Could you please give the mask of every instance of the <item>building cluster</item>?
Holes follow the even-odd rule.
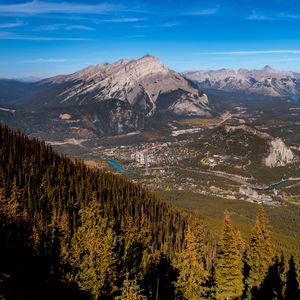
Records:
[[[254,189],[249,186],[243,185],[244,186],[240,186],[239,191],[240,195],[242,195],[244,199],[245,200],[254,203],[263,203],[267,205],[276,205],[281,204],[277,201],[274,201],[273,197],[272,199],[272,196],[264,194],[260,194]]]

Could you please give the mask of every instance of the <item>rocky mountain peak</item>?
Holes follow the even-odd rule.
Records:
[[[148,54],[138,59],[121,59],[113,63],[103,63],[96,65],[87,67],[69,75],[56,76],[40,82],[41,85],[45,85],[49,88],[53,88],[53,97],[48,97],[52,100],[44,104],[49,106],[94,104],[109,99],[117,99],[128,103],[134,111],[141,112],[149,117],[160,111],[168,112],[172,114],[181,115],[191,115],[206,116],[210,115],[207,96],[182,76],[174,71],[167,68],[157,57]]]
[[[274,72],[274,70],[271,66],[267,65],[263,67],[265,68],[261,69],[266,72]]]

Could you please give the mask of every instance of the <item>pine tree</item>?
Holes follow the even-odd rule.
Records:
[[[262,283],[265,278],[269,268],[272,264],[273,252],[271,241],[270,232],[267,226],[268,222],[266,218],[263,204],[260,204],[258,213],[255,225],[251,232],[250,241],[247,254],[247,265],[249,269],[249,274],[246,280],[247,288],[247,298],[255,297],[256,292],[258,291]]]
[[[283,299],[290,300],[295,300],[300,299],[300,294],[299,283],[297,277],[297,271],[295,263],[294,258],[295,257],[291,256],[289,262],[289,268],[287,272],[286,279],[286,283],[285,298]]]
[[[217,259],[215,273],[215,288],[216,296],[215,294],[217,300],[232,299],[238,298],[242,296],[244,288],[243,279],[243,266],[242,255],[239,249],[236,238],[236,233],[232,226],[230,216],[227,210],[224,214],[224,222],[223,235],[218,247]]]
[[[282,271],[283,273],[282,267],[282,263],[281,259],[277,256],[275,256],[274,261],[274,263],[270,266],[266,276],[262,283],[260,288],[255,295],[255,299],[262,300],[282,300],[283,298],[283,288]]]
[[[178,258],[179,262],[177,266],[179,270],[179,276],[177,281],[175,285],[179,294],[185,299],[194,300],[207,299],[208,287],[207,289],[208,273],[205,269],[203,261],[203,257],[199,256],[199,253],[201,253],[201,248],[203,245],[198,242],[202,240],[200,237],[196,238],[196,237],[189,227],[188,227],[185,238],[186,246],[184,250],[179,254]]]
[[[194,235],[195,239],[195,248],[198,258],[204,263],[205,267],[207,267],[208,255],[208,247],[205,240],[205,227],[201,221],[200,215],[197,211],[192,217],[189,223],[190,225],[190,229]]]
[[[107,219],[103,217],[99,204],[94,200],[92,200],[88,207],[81,211],[81,225],[79,226],[72,239],[68,261],[73,269],[73,273],[70,274],[70,279],[75,281],[81,289],[90,292],[95,299],[110,295],[116,290],[117,272],[116,266],[117,266],[115,250],[116,244],[116,236]]]
[[[142,280],[144,277],[151,263],[152,255],[149,246],[150,242],[147,238],[147,233],[145,233],[146,228],[142,227],[140,230],[135,226],[130,218],[126,227],[120,239],[123,245],[122,262],[123,274],[128,274],[130,271],[130,279],[135,278],[138,280]]]

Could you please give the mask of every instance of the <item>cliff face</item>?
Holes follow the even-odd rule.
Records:
[[[291,163],[295,160],[295,156],[291,150],[291,149],[287,147],[283,141],[279,138],[275,138],[277,139],[270,141],[270,151],[269,155],[265,158],[265,165],[269,167],[274,167],[285,166],[290,163]]]
[[[231,134],[235,132],[242,131],[248,135],[258,138],[256,141],[260,145],[265,145],[263,153],[257,153],[257,145],[249,143],[244,142],[243,147],[249,148],[254,155],[258,156],[263,157],[262,162],[265,166],[269,167],[273,167],[286,166],[287,164],[295,162],[296,158],[295,154],[292,151],[284,142],[281,138],[275,138],[269,134],[265,132],[259,130],[253,127],[243,124],[238,126],[229,126],[227,125],[224,127],[226,132],[227,133]],[[244,137],[245,141],[247,139]]]

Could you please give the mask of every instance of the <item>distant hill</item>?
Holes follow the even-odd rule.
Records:
[[[41,87],[40,87],[35,84],[31,82],[25,82],[17,80],[11,79],[6,79],[0,78],[0,103],[10,103],[15,101],[21,98],[29,96],[33,94],[38,91]]]
[[[261,179],[268,180],[272,177],[279,180],[283,174],[288,172],[288,166],[296,163],[299,159],[295,153],[291,149],[281,138],[277,138],[248,124],[232,124],[228,123],[217,127],[203,137],[190,143],[189,147],[197,151],[197,156],[192,163],[203,166],[210,166],[214,170],[218,170],[243,175],[257,179]],[[265,175],[269,178],[264,178]]]

